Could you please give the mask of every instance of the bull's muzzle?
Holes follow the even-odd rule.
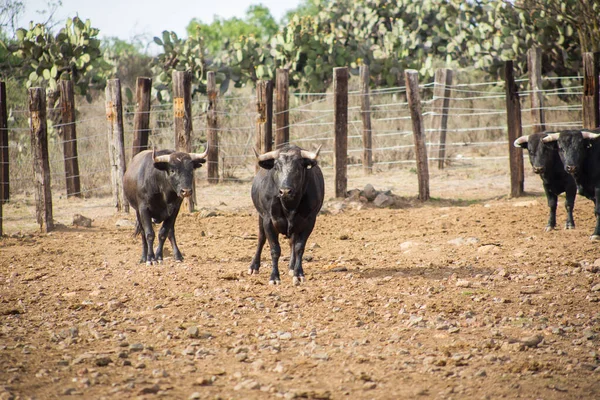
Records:
[[[286,199],[294,196],[294,190],[291,188],[280,188],[279,191],[279,197]]]
[[[534,173],[536,174],[540,174],[544,171],[544,167],[532,167]]]
[[[577,167],[572,165],[569,165],[565,166],[565,169],[568,173],[573,174],[577,172]]]
[[[192,195],[193,191],[192,189],[181,189],[180,196],[184,198],[189,197]]]

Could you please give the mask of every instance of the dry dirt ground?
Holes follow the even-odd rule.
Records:
[[[400,209],[378,209],[356,203],[328,201],[307,247],[305,267],[307,282],[296,288],[285,273],[280,286],[268,285],[270,266],[268,244],[263,253],[263,265],[259,276],[245,275],[255,248],[257,218],[247,199],[248,183],[208,188],[199,197],[216,216],[205,211],[179,216],[176,233],[186,261],[152,266],[139,265],[140,239],[132,237],[133,227],[119,221],[133,216],[97,214],[91,228],[65,226],[50,234],[15,234],[0,239],[0,399],[123,399],[130,398],[209,399],[324,398],[339,399],[517,399],[600,399],[600,265],[598,243],[588,240],[595,224],[591,202],[577,198],[574,230],[564,231],[565,214],[561,204],[558,214],[560,229],[544,233],[547,209],[537,181],[531,179],[535,194],[510,200],[483,179],[470,186],[448,188],[438,199],[422,205],[410,197]],[[443,175],[433,182],[445,182]]]

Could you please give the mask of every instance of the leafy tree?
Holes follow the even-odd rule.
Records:
[[[523,11],[535,24],[538,28],[542,29],[551,26],[561,32],[561,38],[564,41],[565,32],[569,37],[571,31],[576,30],[582,52],[593,52],[600,51],[600,0],[521,0],[515,2],[516,7]]]
[[[209,24],[205,24],[201,22],[196,18],[192,19],[186,29],[189,36],[195,36],[199,30],[203,38],[206,50],[212,55],[217,55],[222,49],[231,49],[232,44],[242,36],[246,37],[253,36],[261,41],[267,41],[278,29],[278,25],[270,13],[269,9],[261,5],[252,5],[246,12],[246,16],[242,19],[234,17],[229,19],[223,19],[216,17],[213,22]]]
[[[130,103],[132,100],[132,95],[131,90],[127,90],[135,88],[137,78],[142,76],[151,77],[152,73],[151,65],[152,57],[147,54],[143,51],[144,47],[141,37],[135,37],[130,42],[114,37],[103,39],[101,46],[105,60],[113,66],[113,77],[120,79],[122,84],[126,88],[126,93]]]
[[[36,86],[44,86],[55,92],[58,79],[68,79],[73,80],[76,94],[85,95],[91,102],[90,87],[103,87],[106,79],[106,73],[110,71],[110,66],[104,61],[100,47],[100,41],[97,37],[99,30],[92,27],[89,20],[83,21],[76,17],[67,20],[66,25],[55,35],[51,34],[45,25],[30,23],[30,29],[19,28],[16,33],[16,41],[12,43],[0,42],[0,46],[9,51],[19,62],[15,70],[16,74],[25,81],[27,87]]]

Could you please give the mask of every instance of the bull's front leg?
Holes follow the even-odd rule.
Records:
[[[272,262],[272,270],[269,282],[269,284],[280,284],[280,278],[278,266],[278,262],[281,254],[281,250],[278,238],[278,234],[275,230],[270,220],[265,220],[263,224],[266,236],[270,246]]]
[[[293,272],[293,285],[299,285],[300,283],[305,281],[304,271],[302,266],[303,256],[308,238],[310,235],[314,227],[314,222],[310,226],[298,233],[293,245],[294,247],[293,253],[294,251],[295,262]]]
[[[145,236],[142,240],[143,246],[145,243],[146,251],[146,265],[152,265],[156,260],[155,254],[153,248],[155,236],[154,230],[152,225],[151,216],[147,210],[143,210],[139,212],[140,216],[140,221],[142,228],[141,234]]]
[[[266,239],[265,230],[263,224],[263,220],[262,216],[259,216],[258,223],[259,232],[258,233],[258,242],[256,251],[248,270],[248,274],[252,275],[253,274],[258,274],[260,266],[261,259],[261,255]]]
[[[595,198],[594,201],[595,205],[594,210],[596,218],[596,226],[593,234],[590,238],[590,240],[600,240],[600,187],[596,187],[594,190],[595,194]]]
[[[558,200],[557,198],[558,196],[551,191],[545,184],[544,186],[545,192],[549,209],[549,215],[547,225],[545,228],[546,232],[550,231],[554,229],[556,225],[556,213]]]

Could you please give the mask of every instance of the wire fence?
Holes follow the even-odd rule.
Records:
[[[507,127],[504,82],[470,82],[470,72],[458,71],[449,90],[448,127],[445,147],[447,168],[460,168],[477,165],[504,163],[508,175]],[[73,199],[54,206],[55,220],[67,224],[75,211],[85,204],[111,208],[110,168],[108,154],[107,124],[103,98],[91,104],[77,106],[76,119],[78,158],[82,200]],[[370,107],[374,173],[400,168],[413,168],[416,163],[411,121],[405,87],[374,89],[370,93]],[[219,141],[219,176],[222,183],[249,182],[255,173],[255,157],[254,152],[257,111],[255,96],[246,94],[239,96],[228,94],[218,98],[217,110]],[[31,143],[28,110],[12,108],[8,120],[10,179],[10,214],[5,212],[3,224],[18,231],[36,227]],[[333,170],[334,130],[333,94],[329,93],[291,93],[289,113],[290,142],[310,150],[322,145],[319,161],[326,174]],[[542,91],[547,130],[582,127],[582,77],[563,78],[560,85]],[[359,173],[362,166],[361,155],[363,151],[361,98],[363,94],[358,91],[358,78],[351,78],[350,83],[348,113],[348,168]],[[61,127],[65,125],[48,120],[48,139],[53,199],[66,199],[66,186]],[[173,104],[155,104],[151,106],[149,145],[158,149],[175,147]],[[434,83],[427,83],[420,87],[430,170],[434,168],[439,158],[439,135],[432,125],[433,119],[440,114],[434,106]],[[206,142],[208,101],[203,98],[192,102],[192,151],[202,151]],[[526,80],[518,81],[522,112],[522,126],[524,135],[533,132],[532,111],[529,100],[531,93]],[[126,160],[131,160],[134,127],[135,105],[126,105],[124,109],[124,124]],[[544,78],[549,81],[558,78]],[[204,179],[199,173],[197,179]],[[89,199],[103,199],[95,202]]]

